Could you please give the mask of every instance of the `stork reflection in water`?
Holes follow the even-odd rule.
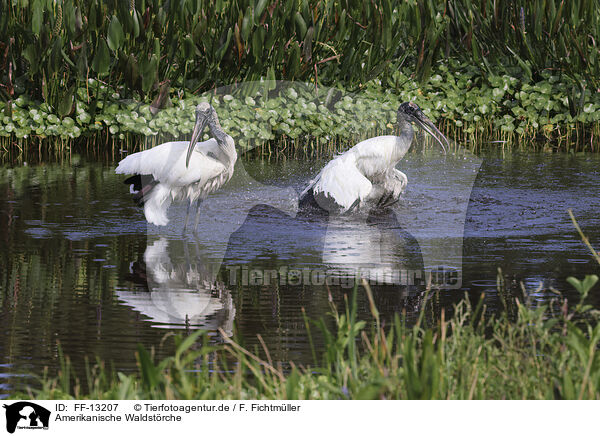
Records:
[[[123,290],[116,290],[117,298],[134,310],[148,317],[155,327],[175,328],[198,327],[213,331],[222,328],[228,335],[232,334],[235,315],[235,307],[230,293],[225,284],[217,279],[217,270],[221,263],[209,259],[198,245],[192,244],[194,250],[190,256],[187,241],[171,240],[162,237],[147,245],[143,261],[132,262],[130,280],[143,286],[144,290],[127,291]]]
[[[203,102],[198,105],[195,110],[196,121],[190,142],[184,141],[167,142],[147,150],[130,155],[121,161],[116,169],[117,174],[134,174],[124,182],[132,185],[132,192],[138,205],[143,206],[147,221],[158,226],[164,226],[169,222],[167,211],[171,203],[178,200],[189,200],[183,231],[187,228],[191,207],[195,202],[196,214],[194,231],[196,231],[199,221],[199,207],[203,199],[220,188],[231,179],[237,157],[234,141],[221,127],[215,110],[210,104]],[[197,142],[207,124],[213,137],[205,142]]]
[[[398,136],[389,135],[372,138],[363,141],[331,160],[310,183],[300,196],[299,204],[301,208],[311,207],[331,212],[346,213],[357,209],[386,208],[397,202],[407,184],[407,176],[395,167],[410,148],[414,135],[413,122],[417,124],[437,141],[446,154],[444,143],[449,145],[448,140],[423,113],[414,102],[405,102],[400,105],[397,112]]]

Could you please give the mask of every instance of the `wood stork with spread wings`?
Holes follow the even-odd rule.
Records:
[[[204,102],[197,105],[195,112],[196,121],[190,142],[182,141],[167,142],[147,150],[130,155],[121,161],[116,169],[116,174],[134,174],[124,182],[132,185],[131,191],[135,194],[134,199],[144,210],[147,221],[162,227],[168,223],[167,210],[172,202],[187,199],[189,202],[183,231],[187,228],[191,205],[196,202],[195,230],[198,226],[200,203],[211,193],[216,191],[231,179],[237,157],[234,140],[221,129],[215,109],[209,104]],[[203,142],[197,142],[207,124],[213,138]]]
[[[357,209],[378,207],[385,208],[397,202],[407,184],[407,176],[395,167],[410,148],[414,136],[413,121],[439,142],[445,154],[444,143],[449,144],[447,139],[424,114],[414,102],[405,102],[400,105],[397,112],[398,136],[381,136],[368,139],[357,144],[350,149],[331,160],[310,183],[300,196],[299,204],[300,208],[312,207],[328,212],[346,213]]]

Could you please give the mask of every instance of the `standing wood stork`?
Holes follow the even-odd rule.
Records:
[[[397,120],[400,136],[381,136],[368,139],[359,143],[330,161],[314,179],[310,181],[308,187],[300,194],[299,208],[311,207],[328,212],[346,213],[356,209],[377,207],[386,208],[397,202],[407,184],[407,176],[395,167],[410,148],[414,134],[412,123],[416,122],[420,127],[437,140],[446,154],[444,142],[449,145],[448,140],[423,113],[414,102],[405,102],[400,105],[397,112]]]
[[[191,205],[196,202],[195,230],[198,226],[200,203],[211,193],[217,190],[231,179],[237,157],[234,140],[221,129],[215,109],[209,104],[204,102],[197,105],[195,111],[196,121],[190,142],[178,141],[164,143],[150,149],[130,155],[121,161],[116,169],[116,174],[134,174],[124,182],[132,185],[131,191],[137,204],[144,207],[145,216],[148,222],[160,226],[168,224],[167,209],[173,201],[188,199],[189,203],[183,231],[187,228]],[[213,138],[203,142],[197,142],[207,124]]]

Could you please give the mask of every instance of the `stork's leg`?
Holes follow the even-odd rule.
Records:
[[[399,196],[395,196],[393,192],[390,192],[389,194],[380,205],[381,208],[388,208],[399,201]]]
[[[189,218],[192,202],[191,200],[188,204],[187,209],[184,225],[182,233],[182,235],[185,235],[188,225],[189,221]]]
[[[354,210],[358,210],[360,207],[360,198],[359,198],[354,201],[354,202],[348,209],[344,214],[348,214],[354,211]]]
[[[197,233],[200,217],[200,206],[202,202],[202,199],[198,199],[196,203],[196,213],[194,225],[194,233]]]
[[[394,195],[394,192],[390,191],[391,192],[384,193],[375,206],[379,209],[386,209],[390,207],[399,201],[399,196]]]
[[[186,271],[189,271],[191,268],[191,258],[189,252],[188,242],[186,239],[183,244],[185,260]]]
[[[380,208],[385,208],[387,203],[389,202],[391,197],[392,197],[392,192],[387,192],[389,193],[384,193],[377,203],[377,207]]]
[[[399,202],[399,197],[395,198],[392,198],[383,206],[388,208]]]

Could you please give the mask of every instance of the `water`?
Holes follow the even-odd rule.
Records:
[[[574,296],[564,279],[598,272],[598,267],[577,235],[566,211],[571,207],[593,246],[600,247],[600,157],[595,155],[527,154],[445,157],[410,154],[400,165],[410,181],[405,197],[388,213],[342,217],[328,221],[296,213],[297,197],[307,180],[325,164],[321,161],[241,162],[232,181],[202,205],[198,236],[180,234],[186,206],[171,207],[169,227],[160,229],[146,224],[142,212],[132,202],[122,176],[114,175],[114,164],[81,159],[76,166],[61,163],[26,166],[0,165],[0,395],[35,382],[29,375],[58,367],[59,348],[81,369],[86,357],[93,361],[96,355],[123,371],[134,369],[136,344],[155,347],[158,357],[171,353],[171,341],[162,341],[168,331],[208,330],[214,341],[221,341],[219,328],[227,335],[235,334],[249,347],[256,345],[259,333],[276,361],[312,362],[301,309],[311,318],[328,318],[330,298],[339,306],[351,290],[357,272],[370,279],[378,307],[385,320],[404,310],[411,321],[422,303],[427,273],[433,271],[433,285],[441,290],[436,298],[437,308],[449,308],[467,293],[475,296],[484,291],[491,311],[501,308],[496,291],[497,267],[503,268],[510,291],[518,292],[521,281],[533,302],[544,302],[551,296],[550,287]],[[360,317],[368,317],[368,304],[362,292],[358,299]],[[598,292],[590,302],[600,308]]]

